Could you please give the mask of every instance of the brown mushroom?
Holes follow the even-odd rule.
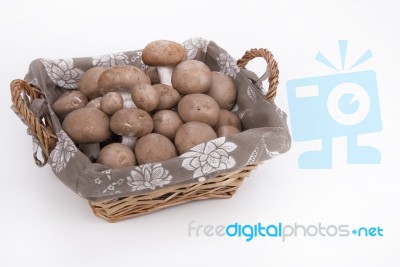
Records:
[[[159,91],[155,89],[152,85],[144,83],[139,83],[134,86],[131,92],[131,96],[132,100],[137,107],[144,110],[148,112],[155,110],[159,104],[160,100],[160,96]]]
[[[100,110],[93,108],[88,108],[84,107],[73,111],[66,116],[62,124],[62,127],[71,139],[76,143],[83,144],[94,143],[98,143],[103,141],[107,139],[110,135],[109,117],[105,113]]]
[[[157,66],[158,74],[161,83],[164,84],[171,85],[171,77],[174,67],[181,62],[186,59],[187,55],[184,47],[178,43],[172,41],[164,40],[159,40],[148,43],[145,47],[142,52],[142,60],[146,65],[153,66]]]
[[[110,121],[110,126],[112,131],[116,134],[122,136],[122,144],[124,144],[131,148],[133,148],[136,142],[136,138],[144,135],[150,133],[153,129],[153,122],[151,116],[145,111],[141,109],[137,108],[124,108],[114,113]]]
[[[229,125],[225,125],[220,127],[219,127],[216,132],[218,137],[225,137],[239,133],[241,132],[235,127]]]
[[[217,138],[215,131],[207,124],[201,122],[197,122],[193,121],[194,122],[188,122],[182,125],[178,130],[175,137],[175,145],[180,155],[190,150],[193,147],[197,145],[208,141]]]
[[[190,94],[183,97],[178,104],[178,112],[180,116],[184,122],[195,121],[206,123],[214,127],[218,122],[219,118],[220,109],[216,101],[209,96],[204,94]]]
[[[100,109],[108,115],[110,116],[114,114],[117,111],[123,108],[123,99],[121,95],[119,93],[115,92],[108,92],[108,93],[104,95],[101,99],[100,104]]]
[[[218,122],[215,127],[215,129],[218,129],[219,127],[227,125],[232,126],[236,128],[240,131],[242,130],[242,128],[240,120],[238,116],[234,113],[228,110],[222,109],[221,109],[219,114],[219,118]]]
[[[97,109],[101,109],[100,106],[100,104],[102,97],[98,97],[96,98],[95,98],[89,101],[86,105],[86,107],[97,108]]]
[[[99,77],[98,86],[100,94],[103,95],[107,94],[109,92],[116,92],[120,93],[124,101],[124,108],[131,108],[135,106],[131,98],[131,91],[134,86],[139,83],[146,83],[150,84],[150,78],[140,69],[136,67],[128,65],[118,65],[104,71]]]
[[[108,116],[102,111],[98,109],[94,108],[88,108],[84,107],[73,111],[66,116],[62,124],[62,127],[68,135],[74,142],[78,144],[82,144],[82,146],[80,147],[87,156],[96,158],[97,155],[100,150],[99,143],[104,141],[111,135],[110,126],[110,121]]]
[[[159,105],[157,106],[157,110],[163,110],[170,109],[176,107],[181,98],[179,92],[174,89],[170,86],[165,84],[156,84],[152,86],[159,92],[160,97],[159,101]]]
[[[62,94],[54,103],[52,107],[54,112],[60,118],[58,119],[63,119],[67,114],[77,109],[85,107],[88,102],[88,101],[85,95],[79,91],[74,90],[72,91],[68,91]]]
[[[80,91],[90,100],[101,96],[100,92],[98,90],[98,80],[100,76],[106,69],[107,68],[99,67],[93,67],[85,71],[81,78],[80,78],[78,86],[78,90]]]
[[[131,149],[127,146],[123,144],[117,143],[113,143],[104,147],[99,153],[97,157],[97,163],[105,165],[111,168],[119,168],[132,166],[136,165],[136,159],[135,155]]]
[[[151,83],[152,85],[157,84],[161,84],[160,79],[158,75],[158,71],[156,67],[149,67],[146,71],[146,73],[149,77],[151,81]]]
[[[212,82],[212,78],[211,71],[207,65],[200,61],[196,60],[186,60],[177,65],[173,72],[172,77],[172,87],[182,94],[203,93],[209,90]]]
[[[211,75],[212,75],[212,81],[210,89],[205,93],[210,96],[217,102],[221,109],[231,110],[236,101],[237,95],[237,90],[233,79],[229,76],[223,73],[213,71]]]
[[[169,139],[162,135],[155,133],[151,133],[146,135],[145,135],[138,140],[135,147],[135,153],[137,160],[139,164],[143,164],[164,161],[173,158],[177,156],[177,152],[175,147],[173,143]]]
[[[170,110],[162,110],[157,112],[152,116],[154,128],[153,130],[156,134],[157,133],[161,134],[173,141],[175,137],[176,133],[179,128],[183,123],[177,112]]]

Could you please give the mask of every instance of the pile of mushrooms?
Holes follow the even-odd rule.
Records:
[[[223,73],[211,71],[207,65],[200,61],[187,59],[184,47],[174,41],[158,40],[148,44],[142,51],[142,59],[145,64],[151,67],[145,72],[135,66],[121,65],[108,68],[94,67],[87,70],[79,80],[78,90],[65,92],[54,103],[52,108],[62,123],[62,127],[71,139],[78,145],[79,149],[93,161],[114,168],[118,168],[168,160],[184,153],[199,144],[220,137],[239,133],[242,129],[240,120],[231,110],[236,101],[237,91],[233,79]]]

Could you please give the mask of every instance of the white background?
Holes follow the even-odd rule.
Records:
[[[180,266],[347,266],[400,266],[400,234],[399,121],[399,105],[400,93],[398,79],[400,53],[398,1],[239,1],[158,1],[27,1],[2,1],[0,9],[1,97],[1,126],[0,243],[0,266],[154,266],[158,264]],[[203,201],[180,206],[113,224],[108,223],[94,216],[87,202],[64,186],[54,175],[49,166],[36,168],[31,155],[31,140],[26,134],[26,128],[10,110],[9,83],[16,78],[23,78],[31,61],[36,58],[60,58],[90,56],[141,48],[154,39],[170,39],[180,42],[196,35],[213,40],[235,57],[240,58],[245,50],[255,47],[264,47],[273,51],[280,68],[280,86],[276,102],[283,110],[288,111],[285,84],[287,80],[335,73],[313,60],[318,50],[335,62],[340,63],[337,45],[339,39],[349,40],[349,62],[370,48],[374,56],[358,69],[374,69],[377,75],[383,125],[383,131],[360,137],[360,141],[378,148],[382,154],[382,163],[378,165],[347,165],[345,138],[334,139],[334,167],[330,170],[300,170],[297,165],[298,154],[318,146],[318,142],[294,143],[289,152],[265,163],[252,173],[232,199]],[[293,238],[283,242],[277,239],[259,238],[247,243],[240,238],[188,237],[188,223],[194,219],[197,224],[262,223],[347,224],[354,226],[381,226],[385,237],[365,238]],[[260,74],[264,67],[262,60],[248,66]]]

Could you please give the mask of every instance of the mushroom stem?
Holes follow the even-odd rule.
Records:
[[[97,156],[100,151],[100,144],[98,143],[93,143],[91,144],[80,144],[79,147],[82,152],[92,161],[94,161],[97,157]]]
[[[135,108],[136,106],[132,100],[131,95],[131,93],[129,92],[120,92],[121,97],[122,95],[123,101],[123,108]]]
[[[161,84],[165,84],[171,86],[172,86],[171,78],[174,70],[174,66],[170,65],[168,66],[157,66],[157,69],[160,81]]]
[[[133,149],[136,143],[137,138],[136,137],[122,136],[122,140],[121,143],[131,148],[132,149]]]

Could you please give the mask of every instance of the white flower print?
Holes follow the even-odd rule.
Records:
[[[43,59],[41,60],[45,67],[46,72],[52,81],[58,86],[62,88],[71,89],[76,89],[80,78],[83,74],[83,71],[75,67],[72,59],[57,59],[53,60]]]
[[[122,178],[121,177],[118,181],[114,182],[113,181],[110,185],[109,183],[108,187],[102,192],[105,193],[108,191],[114,191],[117,186],[121,186],[124,182],[125,180]],[[114,192],[110,193],[112,194],[116,194],[120,192],[121,191],[116,191]],[[109,177],[108,177],[109,179],[111,178]],[[96,180],[95,181],[96,183]]]
[[[248,110],[247,108],[246,110],[243,111],[237,116],[242,120],[246,114]]]
[[[255,93],[250,86],[249,86],[247,90],[247,94],[253,103],[254,104],[258,103],[257,102],[257,98]]]
[[[122,53],[112,53],[110,54],[109,54],[98,56],[93,57],[93,59],[92,64],[96,66],[107,67],[112,67],[118,65],[127,65],[129,64],[129,60],[127,56]]]
[[[132,191],[136,191],[146,189],[150,189],[154,190],[156,186],[161,187],[165,185],[170,183],[173,177],[169,173],[169,171],[162,167],[161,163],[150,163],[139,166],[135,167],[135,169],[131,171],[131,176],[127,177],[128,185],[132,187]]]
[[[235,78],[237,73],[241,70],[240,69],[237,65],[236,62],[236,60],[232,58],[229,54],[225,52],[226,53],[221,53],[217,58],[217,62],[220,68],[220,72],[221,72],[228,75],[233,78]]]
[[[104,182],[110,181],[111,183],[105,185],[105,189],[102,192],[104,193],[109,192],[110,195],[113,195],[118,194],[122,191],[118,190],[114,190],[120,187],[124,184],[125,180],[124,178],[120,178],[116,181],[112,182],[113,178],[112,177],[111,171],[110,169],[101,172],[102,175],[93,179],[93,182],[98,186],[100,186]],[[106,178],[108,179],[103,179],[102,181],[102,178]]]
[[[188,59],[194,59],[198,51],[199,50],[205,52],[206,52],[208,46],[210,41],[199,37],[194,37],[196,38],[192,38],[186,41],[182,44],[186,50],[187,52]]]
[[[72,141],[67,135],[64,131],[60,131],[59,135],[58,136],[58,142],[56,146],[50,155],[50,163],[52,168],[56,173],[60,173],[65,167],[70,160],[70,159],[74,157],[77,151],[76,147]]]
[[[193,148],[188,152],[184,153],[181,157],[185,158],[182,163],[182,167],[188,170],[193,171],[193,178],[198,178],[199,182],[205,181],[204,176],[212,173],[218,171],[230,169],[236,165],[236,160],[228,154],[234,151],[237,147],[237,145],[231,142],[226,142],[225,137],[223,137],[198,145]]]
[[[142,58],[142,50],[138,51],[134,51],[133,54],[131,61],[138,67],[142,70],[144,71],[148,69],[149,66],[143,63]]]
[[[277,151],[270,151],[268,148],[264,138],[259,142],[259,143],[255,149],[251,154],[246,164],[247,165],[257,163],[260,161],[265,160],[268,158],[273,158],[279,155],[281,153]]]

